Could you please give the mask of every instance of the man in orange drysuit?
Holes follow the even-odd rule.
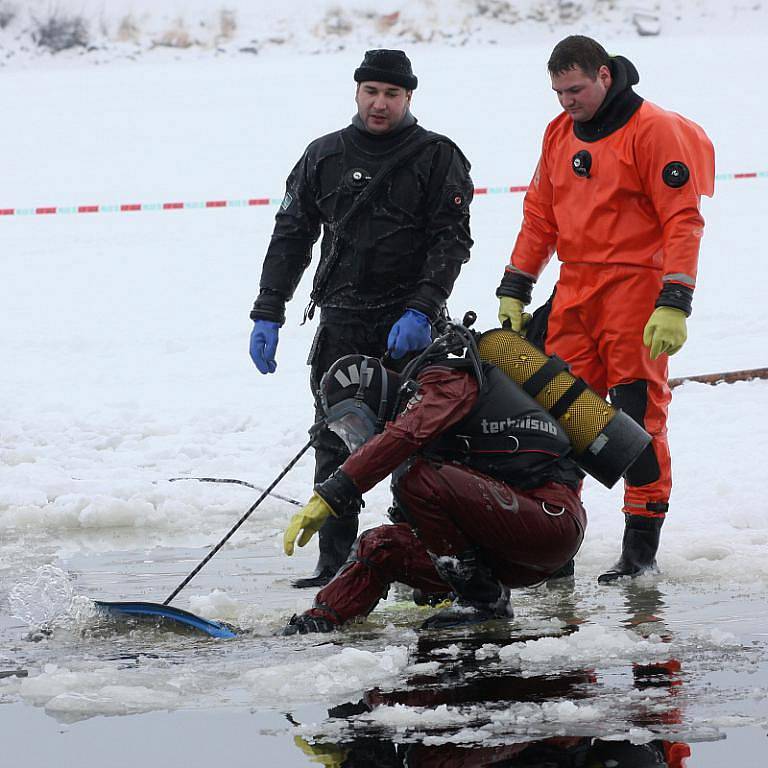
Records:
[[[620,560],[597,580],[602,583],[656,569],[655,557],[671,491],[670,457],[666,434],[667,409],[672,395],[666,381],[668,356],[680,350],[686,338],[686,318],[690,313],[704,222],[699,209],[701,195],[714,194],[714,150],[704,131],[695,123],[644,100],[631,89],[640,80],[636,69],[624,56],[609,56],[600,44],[588,37],[570,36],[555,46],[548,64],[552,85],[564,110],[546,129],[540,159],[524,202],[524,220],[497,295],[500,299],[499,320],[520,332],[525,325],[524,306],[530,302],[533,285],[555,250],[562,264],[546,330],[545,350],[568,361],[573,373],[634,418],[652,435],[653,441],[626,474],[624,503],[625,527]]]

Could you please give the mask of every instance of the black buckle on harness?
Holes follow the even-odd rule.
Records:
[[[526,382],[521,385],[526,393],[535,399],[542,389],[560,373],[569,369],[568,364],[561,358],[553,354],[542,367],[533,374],[530,377]]]

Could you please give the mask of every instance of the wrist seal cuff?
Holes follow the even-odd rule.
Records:
[[[314,490],[330,507],[335,517],[342,518],[357,516],[362,505],[362,495],[354,483],[341,469],[337,469],[328,479],[315,485]]]
[[[677,283],[666,283],[662,289],[655,304],[656,308],[665,306],[675,308],[684,312],[686,316],[690,316],[692,309],[693,289],[687,286]]]
[[[506,270],[499,286],[496,291],[496,297],[507,297],[519,299],[526,305],[531,302],[534,281],[521,273],[516,271]]]
[[[266,320],[275,322],[282,326],[285,321],[285,301],[279,294],[262,292],[255,301],[253,308],[249,315],[251,320]]]

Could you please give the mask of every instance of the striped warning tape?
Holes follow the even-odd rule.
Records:
[[[135,203],[107,205],[48,206],[25,208],[0,208],[0,217],[107,213],[123,213],[153,211],[259,207],[280,205],[283,198],[264,198],[213,200],[190,202]],[[528,185],[477,187],[473,190],[476,196],[521,193],[528,189]],[[763,178],[768,177],[768,171],[760,172],[730,173],[716,174],[715,181],[724,181]]]
[[[29,216],[106,213],[119,213],[155,211],[226,208],[279,205],[283,198],[254,198],[239,200],[212,200],[196,202],[133,203],[110,205],[48,206],[25,208],[0,208],[0,216]]]

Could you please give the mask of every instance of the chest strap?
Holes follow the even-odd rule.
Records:
[[[432,447],[441,452],[451,453],[462,456],[468,456],[472,454],[510,454],[534,452],[546,453],[552,456],[565,456],[570,450],[558,451],[551,438],[529,434],[523,435],[502,435],[472,436],[455,434],[440,438]]]

